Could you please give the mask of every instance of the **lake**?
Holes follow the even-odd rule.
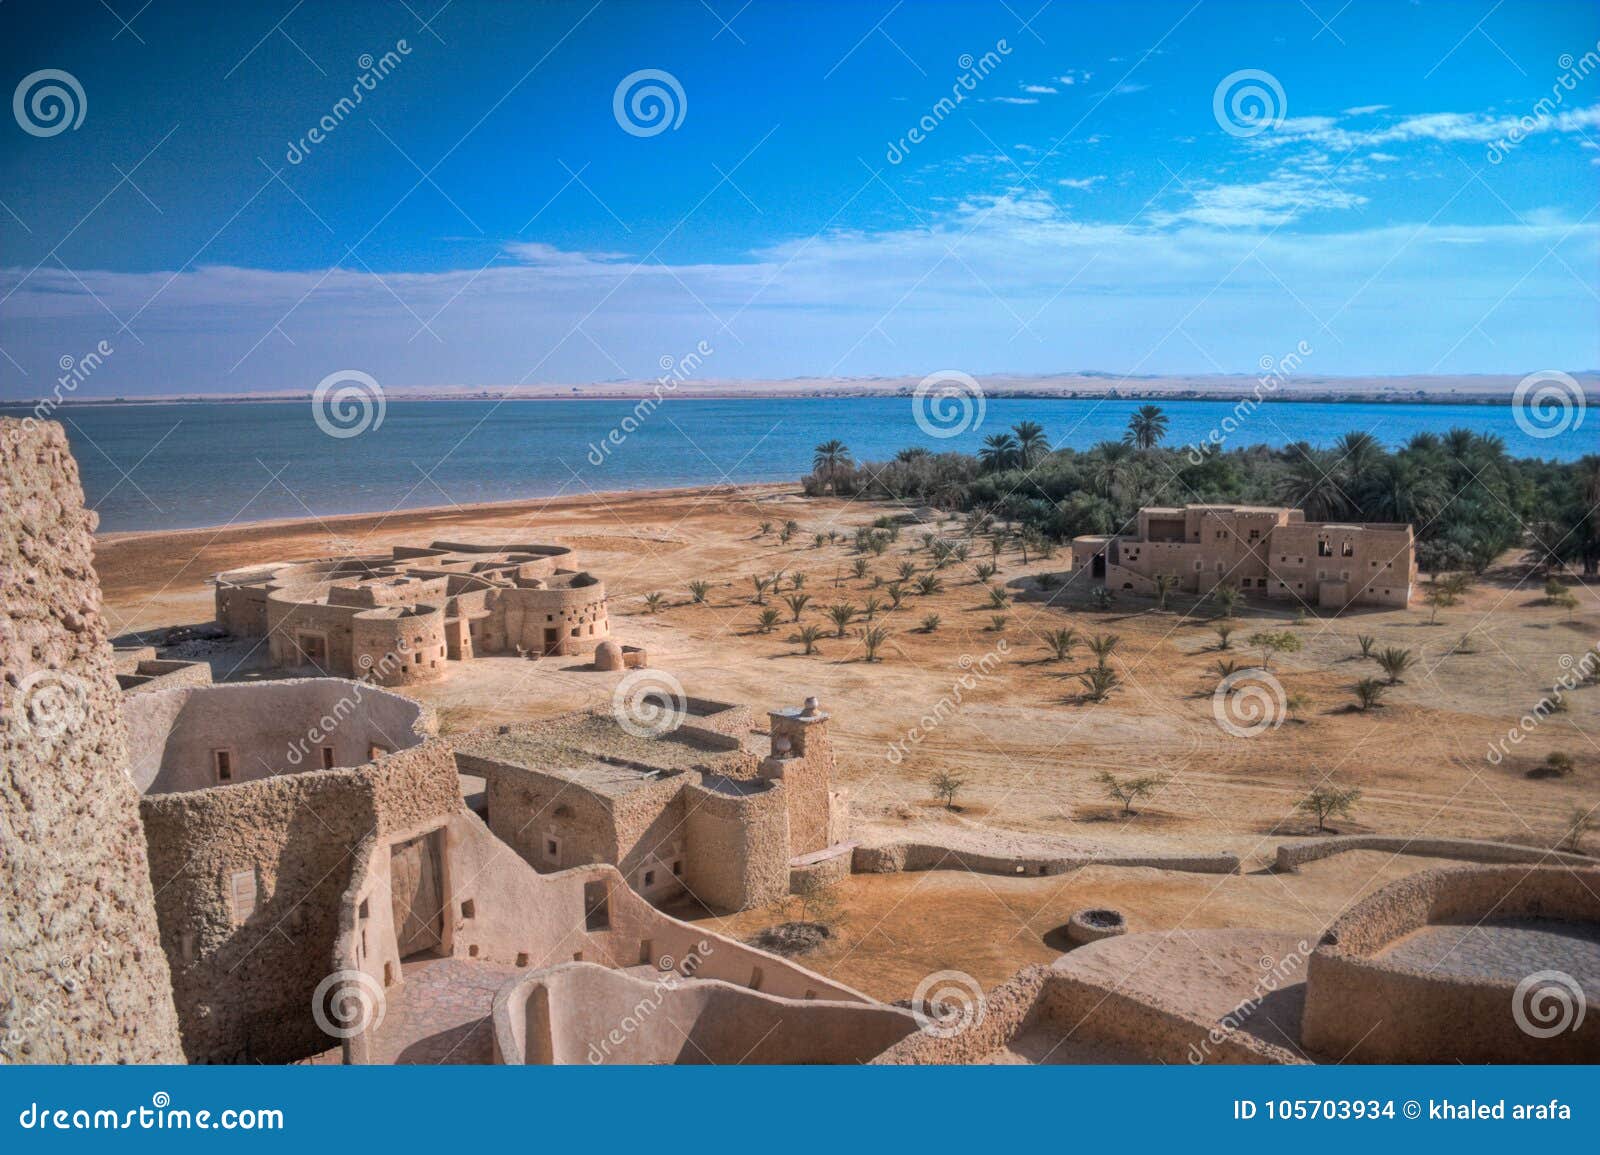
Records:
[[[102,532],[190,528],[273,518],[292,518],[642,488],[798,479],[810,469],[813,446],[834,436],[846,442],[858,460],[882,459],[909,445],[976,452],[985,436],[1027,419],[1043,424],[1052,445],[1082,449],[1121,435],[1137,400],[988,398],[982,424],[941,440],[918,428],[911,397],[707,400],[670,397],[633,427],[634,401],[389,401],[380,423],[352,437],[324,433],[311,402],[72,405],[59,410],[79,463],[88,503],[99,512]],[[1299,440],[1326,446],[1345,431],[1366,430],[1391,447],[1419,432],[1464,427],[1501,436],[1511,454],[1571,460],[1596,449],[1592,431],[1584,428],[1541,439],[1519,428],[1510,405],[1272,402],[1261,405],[1226,443],[1282,445]],[[1206,437],[1235,407],[1227,401],[1162,401],[1171,424],[1166,444],[1186,446]],[[24,416],[22,406],[0,406],[3,415]]]

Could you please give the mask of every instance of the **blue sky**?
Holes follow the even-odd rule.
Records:
[[[642,378],[705,342],[705,377],[766,378],[1097,370],[1128,374],[1247,372],[1305,342],[1314,374],[1527,372],[1600,366],[1600,6],[1587,2],[1045,3],[668,3],[484,4],[435,0],[205,5],[133,0],[15,0],[0,7],[0,77],[11,90],[43,68],[66,71],[83,91],[83,123],[50,136],[30,134],[13,115],[0,130],[0,396],[38,396],[52,388],[62,358],[111,347],[78,396],[308,389],[332,371],[360,368],[389,386],[500,386]],[[619,82],[641,69],[669,73],[681,93],[681,122],[649,136],[625,131],[613,108]],[[1254,122],[1227,111],[1240,82],[1266,94],[1266,115]],[[368,71],[360,105],[335,111]],[[363,56],[394,61],[375,81]]]

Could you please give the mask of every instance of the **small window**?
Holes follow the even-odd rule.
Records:
[[[1317,556],[1322,557],[1333,557],[1332,542],[1326,539],[1319,539],[1317,543]]]
[[[321,746],[321,760],[323,769],[328,770],[334,767],[335,755],[334,746]]]
[[[655,870],[647,870],[643,872],[643,886],[647,888],[653,886],[655,881]]]
[[[548,837],[545,841],[545,855],[547,859],[554,861],[559,860],[560,856],[560,843],[558,839]]]
[[[214,767],[216,779],[219,783],[232,782],[233,771],[231,751],[221,749],[213,751]]]
[[[1248,540],[1251,542],[1255,542],[1259,540],[1261,536],[1261,531],[1258,529],[1252,529],[1248,531]]]
[[[607,885],[604,881],[585,882],[584,890],[585,929],[590,932],[610,930]]]
[[[1354,553],[1353,544],[1350,540],[1346,540],[1342,542],[1341,551],[1341,556],[1347,558],[1352,557]]]
[[[682,876],[682,864],[681,859],[672,863],[672,873],[676,876]]]

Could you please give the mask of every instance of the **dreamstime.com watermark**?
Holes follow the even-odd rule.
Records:
[[[67,671],[41,669],[24,676],[10,693],[7,715],[18,736],[49,748],[81,727],[87,717],[91,686],[82,678]]]
[[[1214,1048],[1226,1042],[1235,1031],[1239,1030],[1266,998],[1287,983],[1300,981],[1304,964],[1313,949],[1305,940],[1299,940],[1295,947],[1279,958],[1264,954],[1258,961],[1262,972],[1252,989],[1251,994],[1237,1004],[1233,1010],[1220,1018],[1200,1044],[1190,1044],[1187,1060],[1193,1065],[1204,1064]]]
[[[1235,737],[1253,738],[1281,726],[1287,715],[1287,698],[1284,688],[1277,678],[1264,668],[1254,667],[1236,671],[1223,678],[1214,690],[1212,704],[1214,720],[1223,731]]]
[[[285,1130],[284,1110],[275,1108],[226,1108],[221,1110],[172,1108],[168,1092],[158,1091],[152,1095],[150,1105],[118,1110],[107,1108],[54,1107],[33,1102],[18,1115],[19,1127],[28,1131],[133,1130],[222,1130]]]
[[[291,767],[298,767],[310,757],[312,750],[324,744],[361,703],[366,692],[372,686],[385,684],[392,675],[404,670],[412,648],[402,640],[395,650],[389,651],[376,661],[368,654],[361,655],[356,663],[362,671],[359,680],[353,681],[351,691],[343,695],[310,726],[304,735],[287,745],[285,758]]]
[[[22,429],[31,432],[41,422],[49,420],[62,405],[68,395],[73,393],[102,367],[115,350],[109,341],[102,339],[88,352],[76,357],[69,354],[62,355],[57,362],[61,372],[52,387],[50,395],[35,401],[32,411],[21,420]]]
[[[1274,358],[1269,354],[1262,356],[1258,363],[1261,373],[1250,395],[1236,402],[1231,412],[1190,448],[1187,456],[1190,464],[1198,466],[1203,462],[1207,453],[1220,448],[1233,434],[1239,430],[1269,396],[1277,391],[1315,350],[1308,342],[1301,340],[1294,349],[1280,357]]]
[[[969,973],[953,970],[944,970],[929,974],[918,984],[911,998],[911,1009],[922,1033],[937,1038],[952,1038],[982,1024],[986,1017],[987,1003],[981,984]]]
[[[370,53],[361,54],[357,62],[361,72],[351,84],[350,96],[342,97],[299,139],[288,142],[285,157],[289,164],[298,165],[308,158],[314,148],[327,140],[364,101],[367,94],[376,90],[380,82],[388,77],[412,51],[405,38],[396,41],[393,49],[376,58]]]
[[[381,981],[359,969],[343,969],[330,974],[320,981],[312,994],[312,1017],[317,1026],[330,1037],[346,1040],[377,1029],[386,1016],[386,997]]]
[[[328,436],[338,439],[348,439],[381,427],[386,413],[386,399],[382,386],[370,375],[359,370],[347,369],[328,374],[314,389],[311,400],[313,419],[318,428]]]
[[[1523,378],[1514,390],[1512,401],[1514,421],[1525,434],[1538,439],[1545,439],[1580,429],[1585,416],[1587,401],[1583,388],[1570,374],[1554,369],[1537,371]]]
[[[1492,165],[1498,165],[1530,134],[1538,131],[1548,122],[1556,117],[1566,94],[1575,91],[1579,83],[1600,68],[1600,41],[1595,47],[1576,59],[1569,53],[1562,54],[1556,63],[1562,71],[1551,86],[1551,93],[1535,103],[1531,112],[1519,116],[1506,135],[1490,142],[1486,150],[1486,158]]]
[[[14,90],[13,111],[16,121],[23,131],[35,137],[46,138],[79,128],[84,121],[87,109],[86,94],[80,82],[70,73],[57,69],[42,69],[25,76]]]
[[[1284,89],[1275,76],[1261,69],[1241,69],[1229,74],[1218,83],[1213,95],[1213,113],[1217,123],[1229,135],[1244,138],[1253,137],[1281,126],[1286,116],[1287,102]]]
[[[687,96],[681,84],[671,73],[658,69],[640,69],[626,76],[616,86],[613,96],[613,115],[619,126],[630,135],[642,138],[654,137],[670,129],[675,131],[685,120],[687,109]]]
[[[675,730],[681,725],[688,713],[687,695],[678,679],[666,671],[646,668],[636,670],[626,675],[615,688],[612,699],[612,713],[619,726],[630,735],[642,738],[657,737]]]
[[[620,448],[631,434],[637,431],[666,399],[664,395],[674,393],[680,383],[694,376],[707,358],[714,353],[714,349],[706,340],[700,340],[692,351],[678,358],[663,354],[658,363],[664,374],[658,378],[649,395],[640,399],[634,406],[633,411],[607,433],[598,443],[590,442],[586,459],[596,468],[605,463],[615,448]]]
[[[889,142],[886,151],[886,159],[892,165],[898,165],[904,161],[912,148],[924,142],[977,88],[979,83],[988,77],[1012,51],[1007,41],[1002,38],[996,42],[995,47],[976,59],[970,53],[961,55],[957,62],[962,71],[952,84],[949,96],[942,97],[897,141]]]
[[[1512,1016],[1518,1028],[1531,1037],[1543,1039],[1553,1037],[1567,1031],[1575,1032],[1582,1026],[1586,1013],[1586,996],[1578,981],[1570,974],[1557,970],[1545,970],[1529,974],[1518,983],[1512,998]]]
[[[937,439],[947,439],[981,428],[986,412],[986,401],[983,388],[975,378],[958,370],[948,369],[934,372],[923,378],[914,391],[912,399],[914,423],[926,434]]]
[[[921,716],[917,725],[910,726],[901,738],[891,741],[886,748],[885,758],[892,765],[899,765],[914,748],[960,711],[966,695],[977,688],[981,682],[991,676],[1009,653],[1009,644],[1001,638],[992,650],[975,659],[969,654],[961,654],[957,663],[963,672],[952,685],[950,691],[940,698],[933,707]]]
[[[13,1005],[0,1022],[0,1065],[28,1061],[35,1041],[57,1031],[66,1032],[72,1029],[73,1010],[66,1005],[66,1000],[83,988],[96,990],[117,954],[108,942],[99,942],[85,954],[55,959],[50,971],[58,990],[26,1008]]]
[[[664,1003],[668,995],[696,972],[704,960],[714,953],[714,943],[701,939],[682,960],[675,960],[668,954],[656,960],[660,974],[648,994],[642,996],[617,1024],[596,1042],[591,1042],[586,1059],[592,1065],[602,1064],[634,1034],[643,1028]]]
[[[1551,714],[1563,711],[1567,693],[1592,680],[1600,666],[1600,652],[1590,650],[1578,658],[1563,654],[1559,660],[1562,670],[1549,694],[1543,697],[1530,711],[1519,718],[1516,725],[1508,729],[1504,736],[1490,743],[1486,752],[1486,759],[1492,765],[1499,765],[1511,752],[1511,748],[1521,745]]]

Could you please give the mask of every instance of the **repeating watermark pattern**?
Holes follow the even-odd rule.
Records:
[[[375,661],[370,654],[361,654],[356,662],[363,672],[362,679],[352,683],[352,689],[342,696],[309,727],[304,735],[290,743],[286,749],[285,759],[291,767],[297,767],[310,758],[312,750],[324,744],[361,703],[369,686],[383,681],[395,672],[404,669],[407,654],[411,652],[410,646],[402,642],[396,651],[390,651]]]
[[[707,357],[715,352],[706,340],[700,340],[692,351],[678,358],[665,354],[658,363],[663,372],[648,396],[640,399],[633,408],[632,412],[614,427],[598,442],[590,442],[586,456],[591,465],[598,467],[604,464],[614,449],[621,447],[632,433],[638,430],[666,399],[665,395],[675,392],[679,384],[695,375]]]
[[[386,412],[386,399],[381,385],[371,375],[358,370],[348,369],[329,374],[315,387],[311,401],[314,421],[320,430],[328,436],[340,439],[356,437],[370,429],[376,430],[382,425]]]
[[[924,377],[913,393],[913,414],[916,425],[926,434],[937,439],[947,439],[981,428],[986,412],[985,392],[975,378],[957,370],[941,370]]]
[[[1514,391],[1512,402],[1514,419],[1519,428],[1530,436],[1541,439],[1557,436],[1581,428],[1587,404],[1583,388],[1570,374],[1557,370],[1542,370],[1523,377]]]
[[[965,701],[965,695],[976,689],[981,682],[991,676],[1009,653],[1009,644],[1003,639],[998,641],[993,649],[976,659],[970,654],[961,654],[957,663],[963,672],[952,685],[951,689],[923,714],[916,725],[909,727],[901,738],[891,741],[886,748],[885,758],[892,765],[899,765],[912,750],[946,722],[957,714]]]
[[[614,690],[611,710],[620,727],[632,736],[645,738],[656,737],[676,730],[687,715],[688,703],[684,689],[678,679],[668,672],[648,668],[634,671],[623,678]]]
[[[1265,668],[1252,667],[1229,674],[1220,681],[1213,693],[1212,704],[1214,719],[1222,730],[1235,737],[1252,738],[1282,725],[1287,712],[1287,700],[1283,685]]]
[[[681,961],[667,954],[656,961],[659,975],[649,994],[641,997],[613,1028],[595,1042],[591,1042],[586,1058],[591,1065],[602,1064],[633,1035],[638,1032],[661,1007],[670,993],[680,987],[715,950],[711,941],[702,939],[695,944]]]
[[[929,974],[916,987],[911,1000],[913,1014],[922,1032],[935,1038],[952,1038],[982,1024],[986,1015],[986,1000],[981,986],[975,978],[963,971],[943,970]]]
[[[19,735],[45,744],[52,744],[82,726],[88,713],[89,685],[82,678],[65,671],[42,669],[34,672],[21,679],[13,692],[12,719]]]
[[[1531,112],[1524,114],[1515,121],[1506,135],[1491,141],[1486,150],[1486,158],[1492,165],[1498,165],[1530,134],[1539,131],[1550,121],[1556,118],[1567,94],[1575,91],[1579,83],[1600,68],[1600,43],[1577,59],[1570,53],[1563,53],[1556,62],[1561,71],[1551,88],[1551,93],[1535,103]]]
[[[1543,696],[1533,709],[1519,718],[1516,725],[1507,730],[1504,736],[1490,743],[1485,757],[1491,765],[1499,765],[1511,752],[1511,747],[1518,746],[1552,714],[1561,711],[1567,694],[1589,681],[1600,666],[1600,642],[1597,646],[1576,659],[1570,654],[1562,654],[1557,661],[1562,670],[1549,695]]]
[[[1300,940],[1295,947],[1279,958],[1264,954],[1258,961],[1262,973],[1254,984],[1250,995],[1238,1003],[1234,1009],[1220,1018],[1200,1044],[1190,1044],[1188,1058],[1191,1065],[1198,1065],[1205,1062],[1214,1048],[1227,1041],[1230,1035],[1242,1027],[1266,998],[1285,985],[1299,981],[1305,961],[1311,953],[1313,947],[1304,940]]]
[[[381,81],[388,77],[412,51],[407,39],[396,40],[394,47],[376,58],[370,53],[361,54],[357,62],[361,72],[352,83],[349,96],[342,97],[299,139],[288,142],[285,157],[290,165],[298,165],[308,158],[314,148],[327,140],[364,101],[368,93],[375,91]]]
[[[1281,126],[1286,116],[1287,104],[1285,92],[1280,82],[1272,74],[1260,69],[1240,69],[1220,80],[1213,94],[1213,114],[1220,127],[1230,135],[1243,138],[1253,137]]]
[[[623,78],[616,87],[613,98],[613,111],[617,124],[630,135],[643,138],[654,137],[670,129],[675,130],[683,124],[687,109],[687,98],[681,83],[670,73],[657,69],[641,69]]]
[[[30,431],[43,421],[49,420],[64,402],[67,395],[73,393],[97,371],[114,352],[114,347],[106,340],[102,339],[88,352],[76,357],[69,354],[62,355],[57,362],[61,372],[53,386],[50,395],[37,401],[31,413],[21,420],[21,431]]]
[[[1236,432],[1241,428],[1267,398],[1278,390],[1314,351],[1308,342],[1301,340],[1292,351],[1277,358],[1265,353],[1259,360],[1258,365],[1261,372],[1250,396],[1240,399],[1226,416],[1189,449],[1188,461],[1197,466],[1203,462],[1207,453],[1217,450]]]
[[[1532,1038],[1548,1039],[1567,1031],[1577,1031],[1582,1025],[1586,1012],[1586,997],[1578,981],[1572,975],[1556,970],[1533,972],[1519,982],[1512,996],[1512,1015],[1517,1027]]]
[[[116,953],[108,942],[96,943],[86,954],[57,959],[51,971],[61,991],[58,996],[53,989],[39,1002],[27,1007],[16,1007],[5,1022],[6,1030],[0,1037],[0,1060],[6,1063],[26,1062],[31,1043],[51,1030],[68,1030],[70,1013],[62,996],[71,995],[81,987],[92,989],[103,979],[104,968],[95,966],[97,962],[111,963]]]
[[[941,98],[899,139],[888,144],[885,157],[891,165],[897,165],[904,161],[912,148],[923,142],[977,89],[979,82],[988,77],[1013,50],[1004,38],[996,42],[995,47],[976,59],[971,53],[962,54],[956,62],[962,71],[951,86],[950,95]]]
[[[46,138],[80,127],[86,117],[87,101],[85,90],[75,76],[60,69],[42,69],[23,77],[14,91],[13,112],[19,127],[32,136]]]
[[[359,969],[342,969],[327,976],[316,986],[312,998],[312,1015],[317,1026],[330,1037],[348,1039],[378,1028],[386,1015],[386,998],[381,984],[376,978]]]

